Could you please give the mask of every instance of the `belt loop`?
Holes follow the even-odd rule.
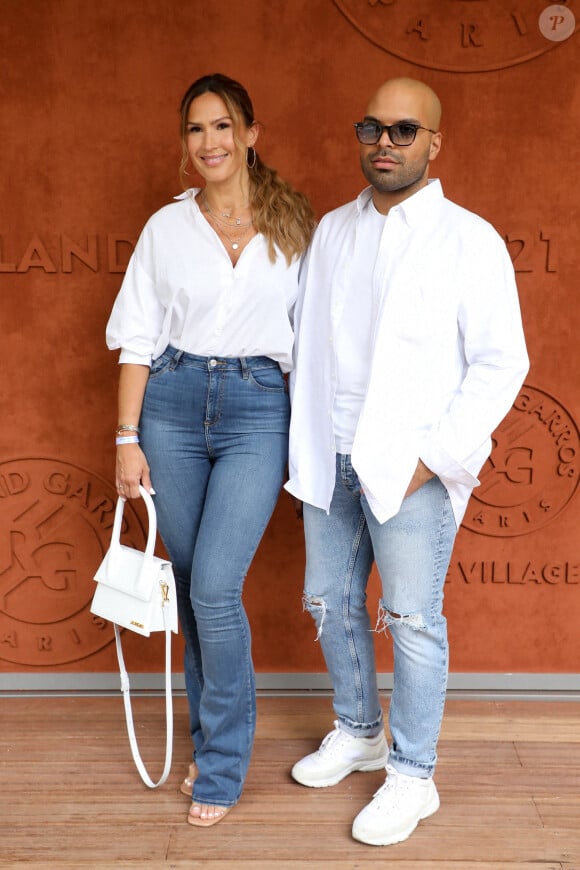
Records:
[[[242,373],[243,380],[244,379],[249,379],[249,367],[246,358],[242,357],[241,359],[240,357],[240,362]]]
[[[171,362],[169,367],[171,371],[175,371],[175,370],[179,364],[182,356],[183,356],[183,350],[178,350],[176,354],[174,356]]]

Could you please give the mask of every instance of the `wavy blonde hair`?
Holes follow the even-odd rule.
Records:
[[[267,239],[269,259],[274,262],[276,258],[276,247],[282,252],[288,264],[307,249],[316,224],[314,212],[307,197],[281,178],[275,170],[265,164],[253,148],[255,159],[247,161],[247,150],[236,134],[235,128],[243,124],[247,129],[255,123],[253,107],[248,94],[241,84],[223,74],[215,73],[198,79],[187,90],[180,104],[182,157],[180,168],[180,179],[185,190],[189,187],[185,179],[188,156],[186,144],[188,111],[193,100],[207,92],[214,93],[223,100],[234,122],[234,139],[239,148],[246,152],[250,190],[250,202],[255,228]]]

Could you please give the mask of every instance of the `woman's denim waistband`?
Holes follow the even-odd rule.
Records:
[[[228,357],[218,356],[202,356],[179,350],[169,345],[164,352],[153,362],[157,363],[161,358],[172,359],[172,367],[180,365],[197,368],[206,371],[235,371],[244,373],[249,370],[254,370],[262,368],[279,368],[278,362],[266,356]]]

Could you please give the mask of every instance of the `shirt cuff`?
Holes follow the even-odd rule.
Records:
[[[479,486],[479,480],[466,468],[440,447],[430,446],[426,445],[422,448],[420,458],[427,467],[439,477],[442,481],[447,480],[460,484],[472,487]]]
[[[131,364],[142,365],[150,368],[152,360],[152,354],[142,355],[128,350],[122,349],[119,358],[119,364]]]

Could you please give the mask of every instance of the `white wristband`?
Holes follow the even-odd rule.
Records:
[[[117,446],[126,444],[139,443],[139,438],[136,434],[132,436],[121,436],[117,437],[115,442]]]

